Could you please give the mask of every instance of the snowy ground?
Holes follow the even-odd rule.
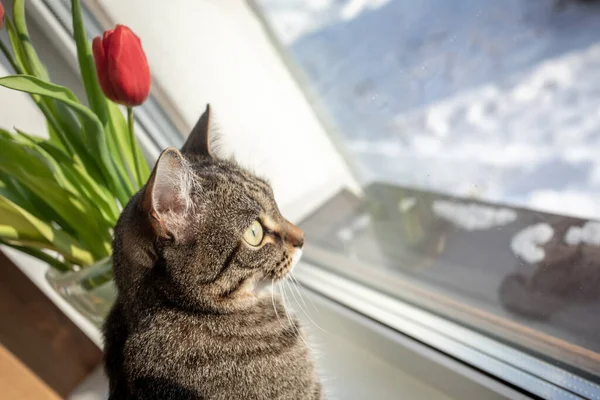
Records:
[[[568,215],[600,219],[600,4],[580,4],[574,1],[559,10],[553,0],[256,0],[281,40],[307,76],[321,106],[333,119],[344,144],[365,180],[381,180],[418,188],[474,197]]]

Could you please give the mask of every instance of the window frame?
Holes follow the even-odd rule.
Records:
[[[346,303],[335,288],[336,284],[346,284],[333,274],[328,277],[318,273],[324,270],[312,264],[303,262],[300,269],[304,272],[295,274],[298,280],[317,282],[321,287],[304,285],[302,290],[307,301],[320,311],[311,314],[312,324],[327,329],[329,334],[336,335],[343,331],[343,338],[358,344],[364,349],[391,365],[417,378],[422,382],[449,397],[459,399],[531,399],[529,394],[456,358],[451,357],[435,348],[400,331],[369,314],[364,313],[353,307],[352,302]],[[322,281],[315,280],[316,276],[310,276],[315,270]]]
[[[487,374],[510,385],[542,398],[562,398],[566,399],[581,398],[600,399],[600,386],[595,383],[492,338],[374,289],[364,284],[309,262],[302,265],[295,274],[299,282],[305,287],[381,324],[400,334],[405,335],[471,367]]]

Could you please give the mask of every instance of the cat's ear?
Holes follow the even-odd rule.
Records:
[[[211,109],[209,104],[207,104],[206,109],[192,130],[182,148],[182,152],[187,155],[191,155],[212,157],[210,146],[211,136],[210,132],[211,116]]]
[[[146,185],[141,202],[142,208],[148,213],[152,227],[158,236],[167,237],[173,237],[184,227],[187,214],[188,214],[191,202],[190,196],[193,184],[193,173],[181,153],[175,148],[171,147],[162,152]]]

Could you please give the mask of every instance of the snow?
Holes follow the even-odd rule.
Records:
[[[471,231],[486,230],[504,226],[513,222],[517,219],[517,213],[513,210],[506,208],[498,208],[486,206],[475,203],[466,203],[457,201],[435,200],[432,205],[432,210],[435,215],[450,222],[463,229]]]
[[[562,9],[557,8],[554,0],[425,0],[417,2],[403,0],[257,0],[267,19],[307,79],[309,92],[316,94],[315,103],[333,122],[335,132],[365,182],[375,180],[392,182],[406,186],[568,215],[600,219],[600,5],[571,2]]]
[[[586,244],[592,246],[600,246],[600,223],[592,221],[586,223],[581,227],[570,227],[565,235],[564,240],[568,245],[575,246],[581,244]]]
[[[554,231],[550,225],[546,223],[540,223],[527,227],[514,236],[511,242],[511,248],[513,252],[524,260],[529,263],[536,263],[542,261],[545,256],[545,251],[541,246],[549,242],[552,238],[554,234]]]

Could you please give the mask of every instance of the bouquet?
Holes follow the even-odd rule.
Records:
[[[9,43],[0,41],[0,49],[16,74],[0,78],[0,86],[29,94],[45,117],[47,125],[47,139],[32,135],[15,127],[13,131],[0,128],[0,243],[12,247],[41,260],[61,271],[77,271],[111,255],[112,231],[122,208],[147,180],[150,171],[134,135],[133,107],[142,104],[149,95],[151,78],[146,58],[139,39],[128,27],[120,25],[89,42],[83,25],[80,0],[72,0],[72,20],[81,77],[86,95],[85,103],[76,97],[69,88],[57,85],[52,82],[29,37],[25,16],[24,0],[14,0],[12,17],[6,16],[0,2],[0,29],[7,29]],[[127,119],[123,114],[119,105],[126,107]]]

